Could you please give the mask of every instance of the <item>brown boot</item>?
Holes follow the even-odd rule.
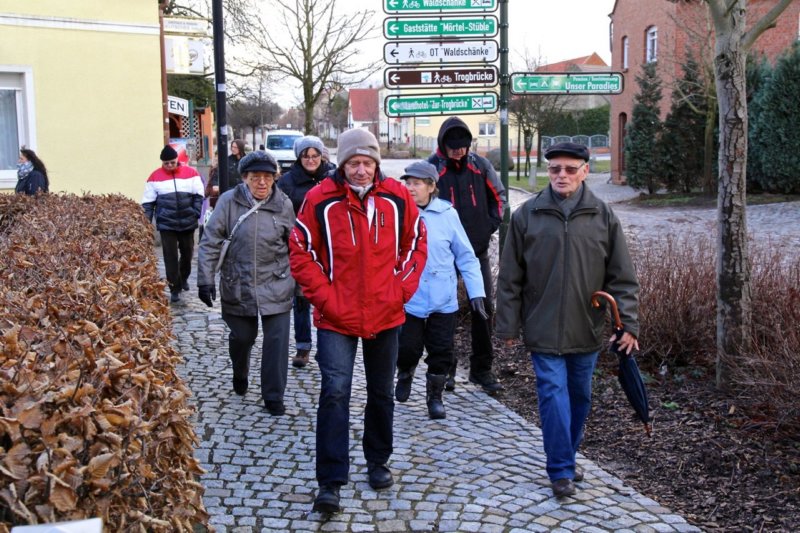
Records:
[[[310,350],[304,349],[298,349],[292,361],[292,365],[297,368],[302,368],[308,365],[309,359]]]

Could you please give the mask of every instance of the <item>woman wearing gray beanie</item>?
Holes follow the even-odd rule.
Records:
[[[322,155],[325,149],[323,142],[316,136],[305,136],[294,142],[294,149],[296,160],[288,171],[282,175],[277,185],[291,200],[295,213],[299,212],[300,207],[308,191],[322,180],[328,172],[336,169],[336,165],[327,162],[322,159]],[[309,363],[309,355],[312,347],[311,324],[311,306],[298,287],[293,303],[293,311],[295,342],[296,353],[292,361],[293,367],[304,368]]]

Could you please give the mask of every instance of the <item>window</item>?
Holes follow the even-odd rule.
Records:
[[[479,123],[479,136],[488,136],[492,137],[496,136],[496,123]]]
[[[628,58],[629,44],[629,40],[626,35],[622,40],[622,59],[621,63],[623,69],[628,69]]]
[[[649,63],[657,61],[657,27],[652,26],[647,29],[646,34],[646,51],[645,62]]]
[[[20,147],[25,145],[35,150],[35,137],[33,129],[33,107],[29,99],[33,92],[31,70],[18,67],[7,67],[0,65],[0,188],[13,188],[17,182],[16,169]]]

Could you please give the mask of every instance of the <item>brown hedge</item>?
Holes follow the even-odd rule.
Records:
[[[202,470],[193,453],[197,438],[190,423],[189,390],[175,370],[181,358],[172,345],[171,320],[153,250],[152,230],[143,217],[140,205],[120,196],[45,195],[36,198],[0,194],[0,334],[0,533],[15,525],[101,517],[108,531],[189,531],[200,525],[207,526],[208,517],[202,502],[203,487],[197,482]]]

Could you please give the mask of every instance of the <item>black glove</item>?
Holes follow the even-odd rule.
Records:
[[[214,285],[198,285],[198,295],[199,299],[203,302],[209,307],[213,306],[213,302],[216,298],[216,291]]]
[[[485,309],[485,297],[477,297],[470,299],[470,306],[473,313],[477,313],[484,320],[488,320],[489,316]]]

